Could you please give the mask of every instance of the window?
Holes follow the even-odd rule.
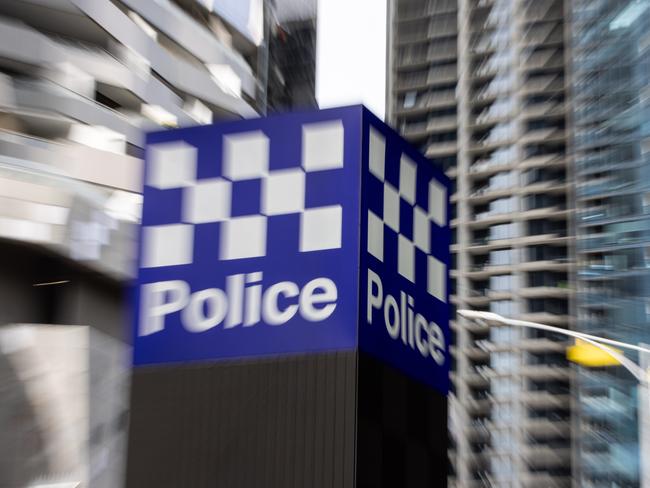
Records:
[[[490,303],[490,310],[491,312],[506,316],[512,316],[518,314],[518,308],[516,303],[512,300],[498,300]]]
[[[516,223],[509,223],[507,224],[503,224],[492,226],[490,228],[490,239],[494,240],[499,239],[504,239],[513,238],[517,236],[516,228],[517,230]]]
[[[405,94],[403,103],[403,107],[406,108],[410,108],[414,106],[417,98],[417,92],[415,91],[410,91]]]
[[[514,275],[498,275],[490,277],[490,289],[494,291],[511,291],[515,286],[516,281]]]
[[[511,196],[513,197],[498,199],[490,202],[490,213],[500,214],[501,213],[509,213],[517,211],[518,207],[518,201],[517,197]]]
[[[489,261],[490,265],[497,266],[509,265],[513,264],[514,260],[515,250],[507,249],[505,250],[499,250],[490,252],[490,256]]]
[[[497,398],[501,399],[509,397],[513,395],[518,390],[517,383],[510,378],[496,377],[490,381],[491,391],[493,395]]]
[[[514,172],[502,172],[494,175],[490,178],[489,183],[489,187],[492,189],[499,189],[508,188],[516,185],[516,176]]]

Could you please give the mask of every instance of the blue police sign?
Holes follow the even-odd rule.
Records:
[[[376,356],[419,380],[427,383],[446,393],[448,389],[449,349],[448,273],[450,233],[448,203],[449,181],[444,175],[391,129],[366,111],[364,115],[364,152],[363,159],[360,224],[361,228],[360,271],[359,347]]]
[[[152,133],[147,138],[143,213],[140,237],[139,270],[135,294],[134,365],[361,348],[446,393],[449,345],[447,279],[449,234],[446,178],[396,134],[362,107],[348,107]]]

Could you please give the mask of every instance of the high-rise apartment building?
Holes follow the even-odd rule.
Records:
[[[650,133],[649,122],[650,69],[650,2],[630,0],[571,1],[572,126],[577,208],[577,330],[634,344],[650,341]],[[582,487],[639,487],[640,456],[636,380],[622,368],[581,368],[577,373],[576,445],[577,449],[576,484]]]
[[[455,184],[452,199],[453,252],[455,269],[452,273],[452,299],[456,307],[483,310],[562,327],[570,327],[572,266],[567,258],[573,251],[570,223],[566,122],[565,78],[566,14],[563,0],[392,0],[389,11],[388,120],[428,156],[442,165]],[[450,425],[454,442],[450,453],[453,486],[556,487],[571,486],[572,454],[570,388],[572,374],[564,356],[564,339],[528,329],[491,328],[457,319],[453,324],[455,333],[453,391],[450,400]]]

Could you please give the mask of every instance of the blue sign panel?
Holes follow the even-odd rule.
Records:
[[[148,136],[134,334],[134,364],[143,364],[350,349],[359,348],[446,394],[448,388],[449,350],[448,270],[450,237],[447,178],[398,135],[360,106],[153,133]]]
[[[358,230],[361,145],[361,106],[309,113],[294,114],[153,133],[147,139],[143,216],[141,229],[138,282],[135,293],[134,364],[142,364],[302,352],[352,349],[356,346],[359,234]]]
[[[449,181],[445,175],[392,130],[364,109],[362,187],[360,224],[359,347],[419,380],[446,394],[448,390],[450,332],[449,327],[449,291],[448,280],[450,232],[448,203]]]

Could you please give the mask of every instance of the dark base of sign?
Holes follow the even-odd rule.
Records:
[[[447,406],[445,397],[379,361],[364,354],[350,351],[268,359],[242,360],[196,365],[177,365],[135,368],[133,372],[127,475],[127,488],[168,487],[218,488],[355,487],[445,487],[447,474]]]

